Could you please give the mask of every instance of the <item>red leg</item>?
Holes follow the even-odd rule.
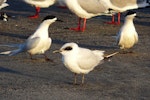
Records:
[[[112,18],[112,21],[111,22],[107,22],[105,23],[110,24],[119,25],[120,23],[120,11],[118,14],[118,22],[115,22],[115,16],[113,14]]]
[[[70,28],[70,30],[81,31],[83,32],[85,30],[86,26],[86,18],[82,19],[84,20],[82,29],[81,26],[81,22],[82,18],[79,18],[78,24],[77,28]]]
[[[116,24],[120,25],[121,15],[119,11],[118,16],[118,23]]]
[[[105,22],[108,24],[114,24],[115,22],[115,17],[116,16],[112,15],[112,21],[110,22]]]
[[[81,22],[82,18],[79,18],[78,23],[78,24],[77,28],[70,28],[70,30],[80,31],[81,29]]]
[[[29,16],[29,18],[38,18],[39,17],[40,7],[36,7],[36,9],[35,7],[36,11],[35,15]]]
[[[85,30],[86,26],[86,18],[82,19],[84,20],[83,26],[81,30],[83,32]]]

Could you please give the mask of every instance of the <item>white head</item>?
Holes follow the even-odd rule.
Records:
[[[63,45],[60,49],[61,50],[57,50],[53,52],[55,53],[58,52],[62,54],[63,55],[64,55],[76,54],[77,51],[78,53],[78,45],[76,43],[70,42],[72,43],[67,43]]]

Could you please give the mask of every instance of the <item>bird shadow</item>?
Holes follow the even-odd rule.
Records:
[[[48,80],[48,78],[40,76],[36,76],[23,73],[22,73],[18,71],[16,71],[12,69],[7,68],[0,66],[0,73],[7,73],[14,74],[27,77],[34,78],[44,79]]]
[[[17,38],[23,39],[27,39],[28,36],[21,35],[19,34],[7,33],[1,32],[0,35],[5,36],[7,36]]]
[[[22,74],[20,72],[7,68],[1,67],[0,65],[0,72],[4,72],[16,74]]]

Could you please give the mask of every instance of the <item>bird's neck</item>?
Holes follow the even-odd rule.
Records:
[[[132,25],[133,25],[133,18],[129,18],[125,20],[125,24]]]
[[[47,37],[48,37],[48,29],[50,25],[50,23],[48,23],[44,22],[46,23],[41,23],[37,30],[36,30],[35,34],[39,36],[42,36],[40,35]]]

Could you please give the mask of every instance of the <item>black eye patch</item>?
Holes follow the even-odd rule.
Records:
[[[63,50],[68,50],[66,51],[72,50],[72,47],[67,47]]]

